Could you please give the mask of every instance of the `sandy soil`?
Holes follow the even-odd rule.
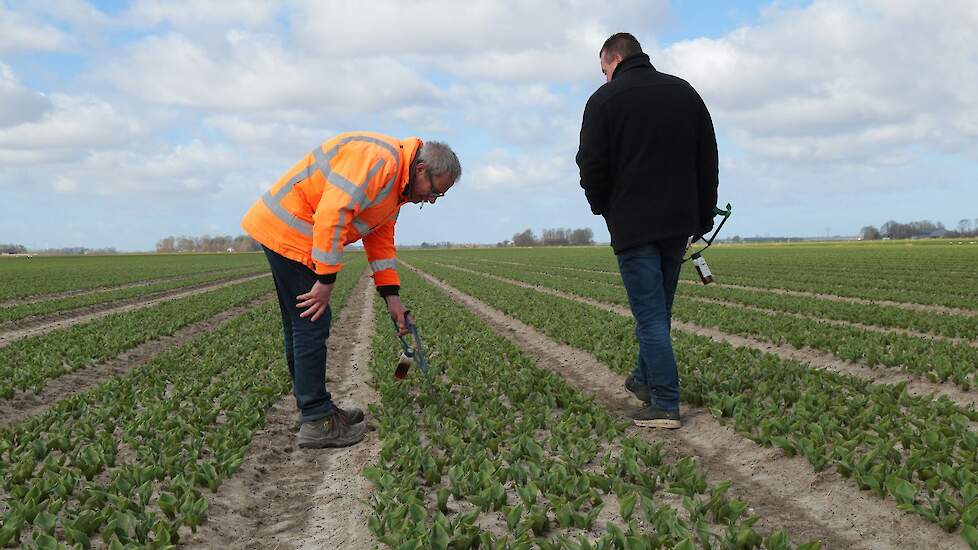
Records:
[[[729,284],[719,284],[716,286],[721,287],[773,293],[805,297],[813,297],[826,300],[871,305],[882,305],[939,314],[947,314],[970,317],[978,316],[978,311],[937,305],[902,302],[887,300],[876,300],[803,291]],[[702,284],[697,281],[681,280],[681,284]]]
[[[189,274],[158,278],[146,279],[130,283],[112,286],[102,286],[84,289],[69,290],[61,292],[30,296],[0,301],[0,307],[6,307],[30,304],[78,296],[145,286],[168,281],[173,281],[191,278],[206,273],[214,273],[220,271],[200,272]],[[232,272],[239,271],[239,269],[226,270]]]
[[[31,416],[41,414],[59,401],[96,386],[110,378],[122,375],[150,361],[168,349],[184,344],[203,333],[212,331],[233,319],[271,299],[274,295],[270,294],[246,304],[235,307],[203,321],[184,327],[171,335],[149,341],[127,351],[108,361],[81,369],[49,381],[40,393],[26,392],[19,392],[9,399],[0,400],[0,426],[16,423]]]
[[[728,479],[734,483],[731,494],[750,503],[754,512],[763,518],[756,526],[762,533],[783,527],[796,543],[814,539],[822,540],[825,548],[965,548],[964,542],[956,535],[951,535],[920,517],[899,512],[892,502],[886,502],[867,492],[860,491],[851,483],[833,472],[815,473],[802,457],[785,457],[780,450],[763,448],[718,423],[703,409],[686,407],[684,411],[684,428],[676,431],[632,429],[632,433],[645,439],[664,441],[674,456],[697,455],[711,482]],[[556,342],[532,328],[429,276],[423,275],[485,320],[494,332],[510,339],[526,353],[536,358],[539,365],[561,375],[572,384],[594,396],[596,401],[622,417],[636,408],[637,402],[623,388],[623,378],[585,352]]]
[[[731,284],[714,283],[717,288],[730,288],[806,297],[813,297],[821,299],[870,305],[884,305],[927,312],[965,316],[978,316],[978,310],[955,308],[945,306],[886,300],[876,300],[803,291]],[[506,261],[492,261],[494,262],[530,268],[538,270],[542,268],[604,274],[615,274],[615,272],[590,269],[559,266],[537,266],[525,263]],[[691,280],[680,280],[680,284],[701,284],[700,282]]]
[[[841,326],[881,333],[895,334],[931,340],[937,340],[974,347],[978,347],[978,341],[969,340],[957,337],[951,337],[938,334],[920,332],[902,328],[871,325],[849,321],[832,319],[811,315],[789,312],[743,304],[735,302],[696,296],[687,296],[683,295],[682,299],[705,303],[721,305],[727,305],[768,314],[783,315],[800,319],[815,321],[835,326]]]
[[[925,395],[933,397],[945,396],[962,407],[978,406],[978,394],[968,391],[964,391],[952,383],[932,383],[915,375],[894,368],[884,367],[873,368],[841,360],[829,353],[807,347],[799,349],[786,345],[778,345],[758,339],[727,333],[717,329],[680,321],[674,319],[671,326],[676,330],[708,337],[716,341],[728,343],[736,347],[747,347],[774,354],[785,359],[794,360],[808,364],[815,368],[851,375],[876,384],[894,384],[907,382],[907,391],[912,395]],[[444,264],[446,267],[487,277],[502,282],[594,306],[627,317],[632,316],[628,307],[599,301],[554,289],[535,285],[495,275]]]
[[[0,326],[0,348],[20,338],[41,335],[59,329],[65,328],[111,315],[148,307],[156,304],[199,294],[264,277],[269,277],[268,273],[256,274],[217,282],[155,294],[152,298],[142,296],[130,299],[85,307],[61,312],[51,315],[30,317]]]
[[[381,447],[375,432],[371,432],[363,442],[350,448],[314,450],[297,448],[292,429],[297,413],[293,397],[287,394],[267,412],[267,425],[255,434],[239,473],[224,483],[216,495],[210,495],[210,515],[197,534],[185,539],[182,545],[191,548],[274,549],[320,548],[370,548],[375,542],[366,527],[370,489],[360,470],[375,460]],[[333,325],[328,346],[328,389],[341,406],[358,406],[366,411],[367,403],[379,403],[379,398],[367,383],[370,342],[373,331],[373,288],[369,277],[363,276]]]
[[[920,338],[944,341],[952,343],[978,347],[978,341],[955,337],[951,337],[938,334],[921,332],[903,328],[872,325],[842,320],[831,319],[810,315],[783,311],[714,298],[682,295],[683,299],[700,302],[722,305],[729,305],[758,312],[788,316],[800,319],[822,322],[832,325],[856,328],[881,333],[891,333]],[[486,272],[468,269],[457,265],[435,262],[436,265],[486,275]],[[608,274],[603,272],[578,268],[567,268],[561,267],[561,269]],[[498,262],[529,267],[533,267],[526,264],[518,264],[514,262]],[[811,294],[822,298],[826,296]],[[726,285],[716,285],[721,287]]]

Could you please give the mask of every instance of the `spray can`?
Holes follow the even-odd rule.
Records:
[[[413,354],[409,356],[408,354],[402,351],[399,358],[398,363],[395,369],[394,375],[396,379],[402,380],[406,378],[408,372],[414,363]]]
[[[699,253],[694,253],[691,257],[692,262],[700,277],[703,284],[709,284],[714,281],[712,274],[706,261]]]

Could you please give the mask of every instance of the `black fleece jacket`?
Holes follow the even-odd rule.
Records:
[[[594,214],[604,216],[611,236],[611,245],[616,253],[667,238],[705,234],[712,228],[718,183],[718,155],[713,124],[705,104],[690,84],[680,78],[656,71],[646,53],[628,56],[618,64],[610,82],[603,85],[589,98],[584,111],[577,162],[580,169],[581,185]]]

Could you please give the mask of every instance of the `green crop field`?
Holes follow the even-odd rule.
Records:
[[[265,259],[259,254],[127,256],[79,258],[5,258],[0,267],[0,547],[51,548],[499,548],[642,549],[661,548],[978,548],[978,244],[911,242],[715,246],[706,253],[717,282],[706,286],[685,266],[673,311],[673,342],[680,370],[684,427],[674,433],[635,428],[625,415],[640,404],[620,388],[636,358],[635,327],[613,255],[608,247],[405,250],[399,253],[403,301],[416,314],[431,372],[412,371],[402,382],[391,375],[400,351],[386,309],[372,290],[364,255],[350,252],[333,295],[327,386],[340,403],[363,406],[375,428],[364,442],[348,449],[306,450],[293,445],[295,409],[282,347],[281,324]]]

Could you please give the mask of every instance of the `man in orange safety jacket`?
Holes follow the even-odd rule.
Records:
[[[281,177],[249,210],[242,221],[242,228],[263,247],[273,275],[282,316],[286,357],[300,414],[299,447],[315,448],[349,446],[363,439],[368,429],[360,408],[340,409],[325,388],[326,344],[331,323],[330,296],[342,263],[344,246],[362,240],[375,285],[402,335],[408,333],[400,300],[394,234],[399,208],[406,203],[433,203],[453,186],[462,173],[458,158],[446,144],[434,141],[424,142],[417,138],[398,139],[369,132],[354,132],[337,135],[311,151]]]

